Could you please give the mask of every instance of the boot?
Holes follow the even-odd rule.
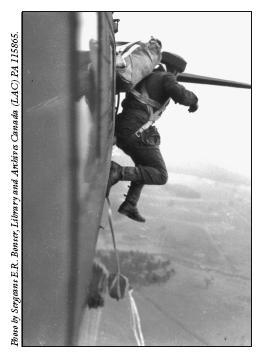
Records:
[[[119,213],[123,214],[132,219],[139,222],[145,222],[145,218],[141,216],[137,208],[137,203],[139,199],[143,186],[144,185],[139,183],[131,182],[130,188],[127,195],[125,200],[120,206],[118,210]]]
[[[124,167],[120,166],[117,162],[111,161],[111,165],[109,177],[106,194],[106,197],[108,197],[110,192],[110,188],[120,180],[129,181],[139,182],[143,180],[142,179],[141,173],[138,167]]]
[[[110,188],[120,180],[122,179],[122,167],[117,163],[113,161],[111,161],[111,164],[109,176],[106,193],[106,197],[108,197],[110,192]]]

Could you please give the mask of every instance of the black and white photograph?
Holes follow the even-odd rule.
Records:
[[[148,11],[144,11],[50,11],[24,11],[20,12],[21,32],[11,32],[11,134],[10,138],[11,168],[9,180],[11,190],[10,261],[10,344],[15,347],[252,347],[252,223],[251,219],[252,145],[252,11]]]

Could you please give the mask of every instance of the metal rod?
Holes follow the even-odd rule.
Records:
[[[177,80],[180,82],[194,83],[201,84],[215,85],[222,86],[233,87],[240,88],[251,89],[251,85],[246,83],[244,83],[228,80],[221,79],[204,76],[197,75],[195,74],[183,73],[177,75]]]

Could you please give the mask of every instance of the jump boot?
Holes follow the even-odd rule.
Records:
[[[126,167],[128,166],[123,167],[121,166],[117,163],[113,161],[111,161],[111,165],[110,170],[108,182],[106,193],[106,197],[108,197],[110,192],[111,187],[119,181],[121,180],[126,181],[136,182],[140,182],[143,180],[142,179],[139,168],[137,167]],[[139,199],[139,194],[138,197]]]
[[[139,199],[143,185],[144,184],[133,182],[132,181],[125,200],[120,206],[118,210],[119,213],[123,214],[132,219],[139,222],[145,222],[145,218],[141,216],[137,208],[137,203]]]

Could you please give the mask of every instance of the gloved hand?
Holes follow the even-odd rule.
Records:
[[[191,104],[188,110],[189,112],[193,112],[197,111],[198,107],[199,107],[198,103],[196,103],[192,105]]]

